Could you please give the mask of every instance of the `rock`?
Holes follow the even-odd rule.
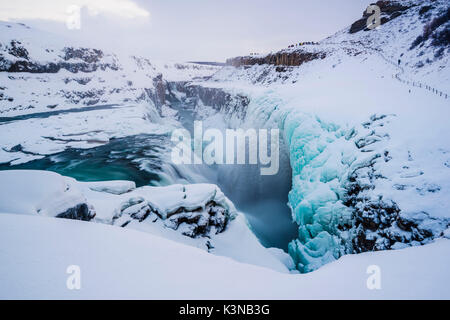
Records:
[[[165,222],[165,226],[176,230],[180,229],[182,234],[190,237],[195,238],[199,236],[206,237],[223,232],[225,229],[228,222],[228,215],[227,210],[211,200],[205,207],[206,208],[200,207],[198,209],[189,211],[184,208],[180,208],[174,213],[169,216]]]
[[[247,108],[250,102],[249,98],[243,95],[238,94],[236,95],[231,94],[219,88],[210,88],[192,84],[185,82],[173,82],[169,84],[169,96],[166,100],[173,101],[178,101],[173,92],[176,91],[185,94],[186,98],[194,101],[197,106],[200,101],[204,105],[209,106],[222,113],[230,115],[232,114],[236,115],[239,119],[245,119]]]
[[[202,237],[209,238],[226,230],[229,221],[234,217],[235,211],[234,207],[214,185],[192,185],[188,186],[175,185],[157,190],[157,189],[150,187],[139,188],[131,192],[129,198],[123,201],[116,210],[111,224],[127,227],[131,224],[139,229],[139,223],[156,223],[162,228],[166,227],[177,231],[183,235],[193,238],[198,238]]]
[[[28,56],[29,55],[28,51],[25,47],[21,46],[21,42],[14,40],[12,42],[11,40],[10,46],[8,49],[8,53],[18,58],[22,58],[27,60],[29,59]]]
[[[410,8],[410,6],[406,6],[396,1],[390,1],[382,0],[375,3],[380,9],[382,14],[381,19],[381,25],[382,25],[392,20],[401,15],[405,11]],[[367,31],[370,30],[366,28],[367,24],[367,19],[372,14],[367,14],[365,10],[363,13],[363,17],[352,24],[349,30],[350,34],[356,33],[363,30]]]
[[[318,59],[324,59],[327,55],[323,52],[309,52],[302,50],[297,50],[293,52],[291,51],[282,51],[272,54],[261,57],[248,56],[231,58],[226,61],[226,64],[232,66],[237,67],[253,65],[261,65],[266,64],[278,66],[299,66],[304,63]],[[279,72],[284,72],[283,68],[279,68]]]
[[[14,61],[8,60],[0,55],[0,71],[12,72],[46,73],[58,73],[62,68],[73,73],[83,72],[87,73],[96,71],[99,69],[104,71],[105,69],[118,70],[118,66],[114,58],[112,62],[103,62],[104,55],[101,50],[84,48],[64,48],[60,56],[61,60],[59,61],[47,62],[38,62],[30,59],[27,49],[21,46],[21,43],[17,41],[12,41],[10,46],[7,49],[10,54],[21,59]]]
[[[153,80],[153,85],[155,89],[155,92],[152,99],[161,114],[161,108],[166,102],[165,97],[166,89],[166,85],[164,80],[163,79],[162,74],[158,74]]]
[[[95,217],[95,212],[94,212],[92,207],[90,208],[85,202],[74,207],[69,209],[64,212],[57,215],[55,216],[58,218],[62,218],[76,220],[89,221]]]

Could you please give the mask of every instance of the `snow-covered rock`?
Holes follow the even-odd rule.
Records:
[[[0,171],[0,211],[5,212],[21,214],[38,215],[79,220],[91,220],[95,215],[95,211],[89,204],[87,200],[77,186],[69,182],[61,176],[52,172],[46,172],[18,170],[12,171]]]
[[[196,185],[173,185],[166,187],[142,187],[134,191],[127,194],[127,199],[121,203],[120,207],[115,210],[115,214],[112,219],[112,223],[122,226],[127,226],[134,220],[141,222],[147,219],[155,223],[161,218],[165,226],[174,230],[179,230],[183,235],[195,238],[200,236],[208,238],[225,230],[230,219],[235,218],[236,210],[232,204],[215,185],[206,185],[198,184]]]
[[[266,267],[281,272],[289,272],[285,257],[280,258],[281,254],[275,255],[261,245],[249,228],[244,216],[237,212],[232,202],[226,198],[217,186],[209,184],[175,185],[164,187],[135,187],[134,183],[125,181],[79,182],[52,172],[32,170],[8,170],[0,172],[0,213],[10,213],[46,216],[79,220],[91,220],[98,223],[112,225],[126,229],[134,229],[193,246],[217,255],[227,256],[239,261]]]

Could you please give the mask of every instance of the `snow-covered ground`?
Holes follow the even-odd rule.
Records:
[[[202,250],[139,231],[92,223],[23,215],[0,214],[0,261],[0,298],[5,299],[107,299],[111,298],[140,299],[315,299],[320,298],[353,299],[450,299],[450,294],[448,266],[449,262],[450,240],[441,240],[431,245],[400,250],[347,256],[312,273],[300,275],[284,274],[261,267],[237,262],[229,258],[212,255]],[[381,290],[371,290],[367,289],[367,268],[372,265],[379,266],[381,273]],[[65,272],[72,264],[80,267],[81,290],[69,290],[65,284],[70,275]]]

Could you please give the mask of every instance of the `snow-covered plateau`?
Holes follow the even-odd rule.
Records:
[[[263,55],[231,58],[225,64],[163,62],[136,56],[120,56],[74,43],[21,24],[0,21],[0,299],[23,298],[288,299],[342,298],[347,299],[450,299],[450,197],[450,8],[447,0],[377,1],[382,13],[382,25],[372,30],[365,29],[366,16],[318,43],[299,45]],[[192,132],[194,119],[203,121],[204,129],[280,129],[280,171],[274,176],[261,176],[259,165],[178,165],[171,162],[171,132],[182,127]],[[67,267],[72,265],[81,267],[82,290],[67,290]],[[368,267],[378,266],[382,287],[370,291]]]

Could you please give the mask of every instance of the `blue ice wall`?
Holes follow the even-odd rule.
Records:
[[[296,111],[288,112],[282,122],[285,140],[289,148],[290,160],[292,168],[292,189],[289,194],[289,202],[292,212],[292,218],[299,226],[299,233],[298,238],[289,244],[289,253],[293,258],[301,272],[310,272],[329,262],[330,262],[351,251],[351,237],[344,227],[352,224],[352,211],[342,203],[346,192],[344,186],[348,180],[348,175],[352,164],[356,159],[357,150],[354,143],[350,140],[352,129],[340,127],[331,123],[326,123],[312,115]]]

